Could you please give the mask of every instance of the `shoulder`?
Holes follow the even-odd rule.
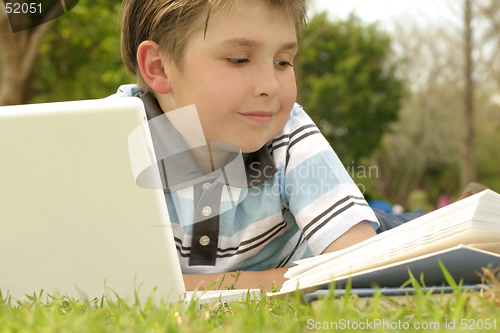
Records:
[[[297,162],[305,160],[322,151],[333,151],[330,145],[309,115],[304,111],[303,107],[296,103],[291,111],[288,121],[280,133],[267,144],[268,149],[273,155],[277,166],[288,166],[293,156],[300,156]]]
[[[136,93],[141,91],[137,85],[135,84],[124,84],[126,85],[122,85],[118,88],[116,93],[111,95],[105,98],[114,98],[129,97],[133,97]]]
[[[312,135],[313,134],[318,134],[322,137],[321,133],[314,122],[308,114],[304,110],[302,106],[296,103],[295,104],[290,113],[288,121],[281,132],[272,140],[287,138],[290,144],[297,138],[302,136],[304,138]]]
[[[305,111],[303,107],[297,103],[295,103],[290,114],[289,120],[287,124],[290,128],[290,132],[292,133],[298,129],[302,128],[303,126],[316,127],[316,126],[313,121],[310,117]]]

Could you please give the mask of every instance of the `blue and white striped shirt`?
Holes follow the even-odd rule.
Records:
[[[379,226],[376,217],[331,147],[301,106],[295,103],[288,121],[281,132],[257,152],[244,155],[247,185],[229,186],[223,182],[220,174],[203,175],[194,163],[188,163],[189,158],[179,159],[177,155],[174,167],[181,180],[189,174],[200,182],[181,187],[169,185],[180,183],[179,179],[172,179],[165,174],[165,196],[176,245],[183,273],[211,273],[241,270],[264,270],[291,265],[295,260],[318,255],[332,242],[360,221],[369,220],[375,228]],[[127,85],[119,88],[117,96],[138,96],[143,100],[149,119],[163,114],[154,96],[140,93],[135,85]],[[179,135],[168,122],[164,130],[169,133],[168,143],[160,150],[188,151]]]

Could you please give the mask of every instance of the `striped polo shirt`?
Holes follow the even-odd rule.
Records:
[[[152,139],[164,188],[165,198],[183,273],[214,273],[241,270],[252,270],[259,271],[291,265],[296,260],[318,255],[332,242],[360,221],[369,220],[376,230],[379,222],[327,141],[300,105],[295,104],[284,128],[277,136],[255,153],[240,154],[241,160],[235,155],[221,171],[206,175],[201,172],[189,155],[189,151],[178,133],[167,118],[163,116],[161,128],[153,128],[151,120],[164,115],[153,95],[144,94],[133,85],[120,86],[115,97],[136,96],[143,100],[152,133],[158,131],[162,140]],[[240,174],[237,181],[228,181],[227,175]],[[160,150],[164,155],[158,156]]]

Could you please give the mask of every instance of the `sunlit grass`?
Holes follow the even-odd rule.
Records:
[[[119,296],[114,300],[99,298],[91,300],[53,297],[43,293],[27,296],[24,301],[15,300],[1,294],[0,309],[0,332],[209,332],[213,331],[226,332],[305,332],[313,328],[330,329],[337,325],[338,330],[386,332],[417,332],[470,331],[473,325],[478,332],[500,331],[500,300],[498,287],[490,280],[491,287],[479,293],[460,289],[460,284],[450,283],[455,290],[450,294],[432,294],[432,289],[426,288],[413,277],[410,282],[416,290],[415,294],[398,297],[387,297],[377,293],[374,297],[363,298],[348,294],[340,298],[334,296],[333,290],[318,301],[308,304],[302,301],[299,295],[286,300],[264,297],[258,301],[250,301],[221,306],[213,305],[200,307],[195,301],[187,305],[180,303],[171,304],[155,303],[151,300],[141,303],[126,304]],[[485,322],[492,326],[489,330],[485,328]],[[454,323],[455,329],[451,329],[450,324]],[[366,328],[360,330],[360,325]]]

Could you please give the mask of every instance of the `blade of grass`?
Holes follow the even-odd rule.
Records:
[[[440,259],[438,259],[438,262],[442,272],[449,286],[450,285],[454,291],[458,291],[458,288],[457,284],[454,279],[444,265]]]
[[[349,278],[346,285],[345,289],[345,293],[343,299],[343,307],[346,308],[347,308],[350,299],[350,295],[352,287],[352,280],[350,276]]]

